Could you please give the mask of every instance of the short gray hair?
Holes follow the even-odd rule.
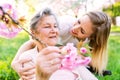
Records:
[[[31,29],[35,29],[36,27],[37,22],[38,23],[40,19],[47,15],[49,16],[50,15],[54,16],[57,22],[57,26],[58,24],[58,22],[56,16],[51,10],[50,8],[45,8],[43,9],[33,16],[32,20],[31,18],[30,27]]]

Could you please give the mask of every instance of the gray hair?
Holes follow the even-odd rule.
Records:
[[[40,19],[43,18],[43,17],[48,15],[48,16],[50,15],[54,16],[54,17],[57,22],[57,24],[58,26],[58,22],[55,14],[52,12],[50,8],[44,8],[44,9],[40,11],[36,14],[35,14],[31,20],[30,25],[31,30],[32,29],[36,29],[36,26]]]

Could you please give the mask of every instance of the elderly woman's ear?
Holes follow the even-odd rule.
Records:
[[[34,37],[33,36],[37,36],[36,35],[36,31],[34,30],[30,30],[30,33],[33,35],[32,37],[31,35],[30,38],[34,39]]]

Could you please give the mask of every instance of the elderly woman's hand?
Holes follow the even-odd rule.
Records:
[[[36,68],[37,66],[37,79],[40,80],[38,79],[45,80],[49,80],[47,78],[54,72],[60,68],[61,64],[62,55],[60,53],[60,49],[57,47],[50,46],[41,50],[37,57]]]
[[[27,63],[31,61],[31,59],[29,58],[24,59],[18,60],[13,62],[12,65],[13,69],[18,73],[21,79],[22,80],[32,80],[34,76],[32,75],[35,74],[35,65],[24,67],[23,66],[24,63]]]

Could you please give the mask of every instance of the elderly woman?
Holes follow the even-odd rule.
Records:
[[[26,62],[18,66],[17,68],[21,67],[21,69],[23,69],[27,71],[26,67],[30,67],[31,69],[31,70],[25,73],[25,72],[21,74],[18,71],[18,73],[20,76],[22,80],[36,80],[35,76],[34,72],[35,74],[35,69],[32,67],[35,67],[36,59],[37,55],[42,53],[42,49],[44,48],[47,49],[51,48],[52,49],[57,60],[56,59],[56,63],[60,63],[60,59],[61,55],[57,53],[59,53],[59,50],[57,47],[52,47],[58,42],[58,36],[59,34],[58,29],[58,25],[57,20],[55,16],[51,11],[50,9],[46,8],[47,9],[43,9],[40,13],[39,11],[32,19],[30,24],[30,28],[31,34],[35,37],[32,37],[32,40],[35,45],[36,43],[36,47],[35,47],[32,49],[26,51],[19,57],[19,61],[21,61],[27,58],[32,59],[28,62]],[[50,59],[49,56],[47,59],[51,60],[48,62],[49,64],[52,59],[54,59],[54,56],[51,55]],[[61,65],[56,65],[56,67],[58,67]],[[53,49],[55,48],[55,50]],[[57,48],[58,50],[56,50]],[[49,46],[51,47],[48,47]]]

